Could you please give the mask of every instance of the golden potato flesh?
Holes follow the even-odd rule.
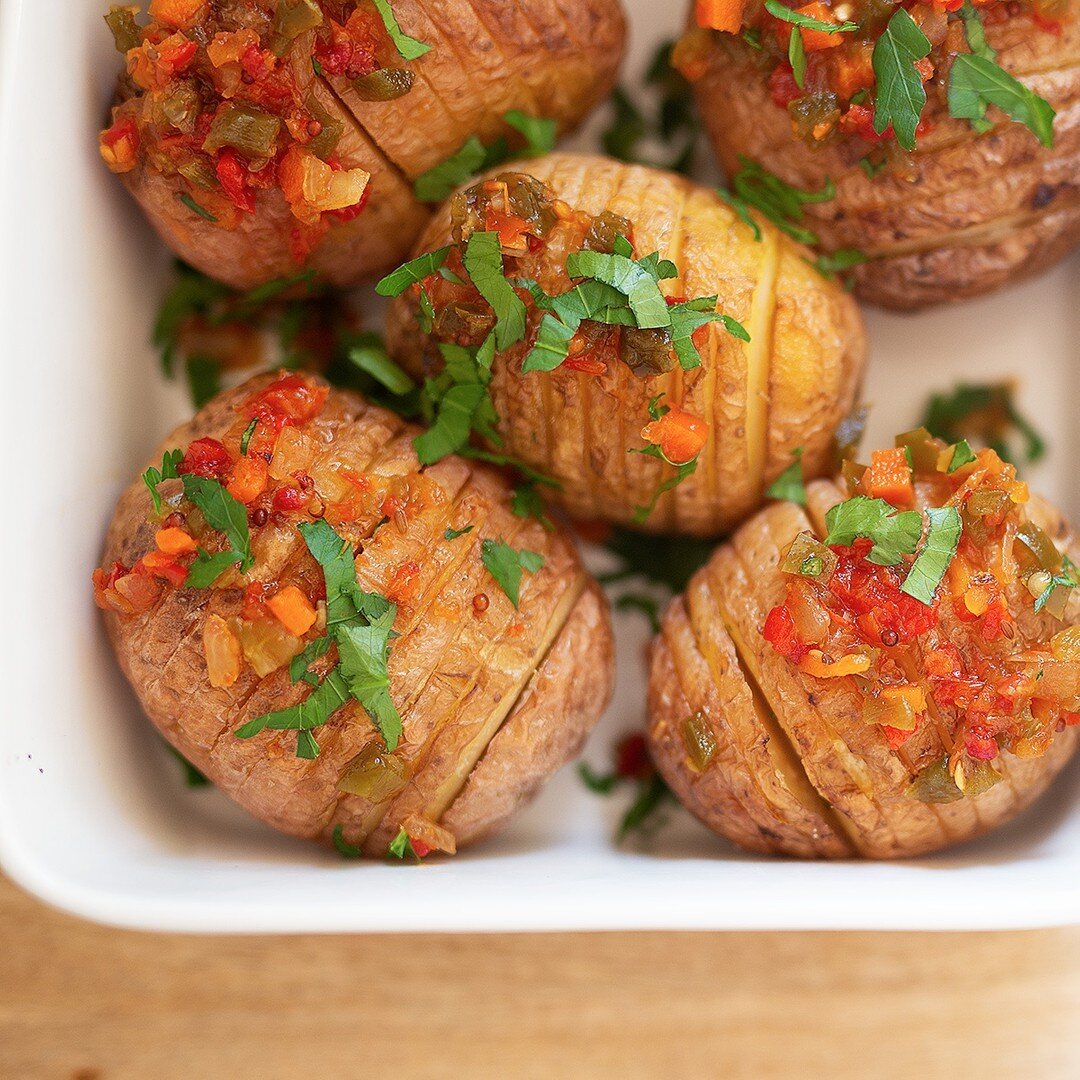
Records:
[[[176,749],[252,815],[288,834],[325,841],[335,838],[382,856],[403,828],[416,844],[451,850],[497,828],[576,752],[611,694],[613,656],[607,606],[565,535],[511,513],[509,488],[498,474],[455,457],[420,467],[411,443],[419,430],[350,393],[331,391],[311,376],[260,377],[220,396],[164,442],[153,463],[174,447],[188,452],[179,470],[217,478],[246,505],[253,564],[245,574],[230,568],[208,588],[183,585],[196,545],[215,553],[226,543],[173,479],[159,485],[165,505],[156,514],[145,482],[138,478],[119,501],[95,587],[119,661],[148,716]],[[389,697],[401,717],[402,733],[392,753],[367,709],[351,696],[310,731],[318,746],[314,756],[301,757],[301,731],[285,728],[238,738],[236,729],[256,718],[295,706],[316,691],[291,676],[288,661],[327,632],[327,578],[305,543],[303,531],[318,521],[353,546],[358,588],[396,605],[387,668]],[[484,561],[492,545],[511,553],[534,552],[533,570],[522,569],[517,607]],[[310,670],[323,681],[340,660],[336,638]]]
[[[636,259],[655,253],[674,262],[679,276],[659,282],[664,295],[673,299],[718,298],[716,308],[742,323],[751,340],[745,343],[714,321],[695,333],[701,366],[684,371],[668,348],[660,351],[663,370],[631,369],[627,341],[586,320],[567,361],[552,371],[521,371],[541,315],[531,306],[527,339],[496,355],[490,388],[502,450],[556,481],[550,495],[576,517],[638,526],[650,530],[715,536],[760,505],[765,490],[801,449],[808,476],[830,469],[832,434],[854,404],[865,358],[865,336],[856,306],[838,285],[824,278],[808,262],[808,252],[762,222],[761,239],[713,192],[676,175],[593,156],[558,154],[509,166],[494,176],[516,176],[519,184],[540,182],[560,216],[558,224],[525,254],[503,259],[507,278],[535,278],[552,294],[572,288],[564,268],[568,254],[581,249],[588,223],[630,233]],[[442,367],[442,346],[457,333],[458,324],[437,318],[431,335],[421,329],[419,292],[414,288],[398,298],[388,321],[388,346],[413,374],[433,374]],[[670,462],[638,452],[649,446],[641,434],[658,399],[660,406],[691,415],[705,437],[692,472],[676,484],[679,470]],[[486,333],[490,310],[435,274],[423,286],[436,301],[437,316],[460,308]],[[440,210],[417,244],[417,254],[454,244],[450,204]]]
[[[986,16],[985,36],[1000,66],[1056,109],[1052,147],[1044,147],[1028,128],[991,108],[989,130],[978,133],[968,121],[948,115],[946,66],[927,85],[927,102],[914,153],[901,152],[891,138],[884,145],[855,133],[834,133],[820,144],[809,145],[795,134],[788,110],[775,104],[770,88],[771,63],[734,34],[717,33],[699,39],[692,52],[695,95],[710,139],[729,177],[739,172],[742,157],[757,162],[788,184],[805,191],[820,191],[830,179],[836,186],[835,198],[805,206],[806,225],[817,234],[825,252],[856,248],[868,261],[852,270],[858,297],[889,308],[909,310],[979,295],[1055,263],[1080,242],[1080,19],[1069,11],[1056,33],[1038,25],[1029,14],[1010,14],[1002,21]],[[891,153],[896,166],[873,171]],[[948,32],[963,34],[957,21]]]
[[[1038,612],[1032,586],[1037,572],[1016,533],[1033,537],[1075,577],[1062,555],[1080,556],[1080,540],[1055,509],[1036,499],[1007,513],[1001,535],[964,538],[930,609],[896,591],[894,568],[873,567],[853,548],[833,547],[840,561],[821,586],[780,570],[799,534],[827,535],[826,512],[848,497],[838,484],[820,480],[809,485],[806,509],[789,502],[770,505],[735,533],[668,608],[651,652],[649,744],[657,767],[684,805],[712,829],[749,851],[821,858],[893,858],[927,853],[972,838],[1012,818],[1041,794],[1076,750],[1080,629],[1080,600],[1066,591]],[[860,569],[892,585],[862,607],[848,573]],[[844,611],[851,624],[816,630],[823,611]],[[942,505],[938,492],[919,489],[919,505]],[[912,622],[932,611],[931,628],[915,630]],[[964,529],[975,512],[962,496]],[[794,629],[785,640],[784,619],[794,610]],[[990,685],[1007,697],[987,697]],[[911,713],[898,706],[916,701]]]
[[[394,0],[392,9],[400,30],[415,42],[406,52],[428,50],[408,60],[398,51],[371,0],[237,0],[228,4],[204,5],[178,24],[163,13],[141,28],[122,9],[109,15],[126,67],[100,148],[107,165],[118,173],[168,247],[194,267],[239,289],[308,270],[341,287],[384,272],[403,259],[430,214],[412,191],[416,177],[451,157],[473,135],[488,145],[503,136],[521,138],[503,119],[510,110],[554,120],[559,133],[572,129],[613,86],[626,30],[619,0]]]

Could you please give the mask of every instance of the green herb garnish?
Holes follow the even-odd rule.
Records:
[[[1063,556],[1061,572],[1053,575],[1046,587],[1035,600],[1034,610],[1037,614],[1044,608],[1057,588],[1064,588],[1069,589],[1080,588],[1080,575],[1076,566],[1068,556]]]
[[[363,853],[360,845],[351,845],[344,838],[342,824],[337,824],[334,829],[332,835],[332,842],[334,847],[340,856],[345,859],[358,859],[362,857]]]
[[[860,28],[857,23],[847,21],[840,23],[831,23],[816,19],[789,8],[778,0],[765,0],[765,8],[773,17],[798,27],[817,31],[828,34],[845,33],[856,31]]]
[[[416,382],[390,357],[378,334],[366,333],[355,337],[347,349],[346,354],[348,361],[367,374],[392,393],[396,395],[406,395],[416,389]]]
[[[427,253],[405,263],[380,280],[376,286],[376,293],[381,296],[396,297],[400,295],[413,283],[419,283],[442,267],[451,249],[447,246],[433,252]]]
[[[532,551],[515,549],[501,539],[497,540],[485,539],[481,546],[481,560],[486,568],[516,609],[519,605],[521,580],[523,572],[534,574],[541,569],[545,561],[541,555]]]
[[[1045,456],[1046,443],[1030,422],[1019,412],[1014,400],[1014,389],[1010,383],[993,384],[960,384],[950,393],[933,395],[928,403],[922,424],[932,435],[954,444],[964,439],[975,440],[995,451],[1002,459],[1012,461],[1022,460],[1031,465]],[[1020,436],[1023,442],[1022,450],[1011,446],[1013,433]]]
[[[953,61],[948,80],[948,107],[951,116],[970,120],[977,130],[985,130],[987,107],[992,105],[1002,110],[1013,120],[1027,126],[1044,147],[1052,147],[1054,140],[1053,125],[1056,112],[1047,101],[1006,72],[993,59],[973,54],[959,54]]]
[[[212,223],[218,223],[218,218],[198,203],[185,191],[176,195],[180,202],[195,213],[200,217]]]
[[[613,605],[616,610],[633,610],[642,613],[648,621],[654,635],[660,632],[660,619],[658,605],[655,599],[644,594],[629,592],[622,594],[615,599]]]
[[[899,145],[909,151],[915,149],[915,133],[926,99],[922,77],[915,64],[930,54],[931,43],[906,10],[901,7],[895,11],[873,49],[872,60],[877,86],[873,126],[877,134],[883,134],[891,124]]]
[[[187,357],[185,367],[190,395],[195,408],[200,409],[221,390],[221,365],[213,358],[200,353]]]
[[[957,551],[962,531],[961,514],[955,506],[938,508],[929,508],[926,512],[928,523],[927,535],[902,587],[903,592],[928,606],[932,605],[938,589]]]
[[[827,536],[823,546],[850,546],[859,538],[870,539],[874,545],[867,557],[869,561],[878,565],[889,566],[900,564],[903,556],[915,553],[922,535],[922,515],[916,511],[901,511],[884,500],[858,495],[831,508],[826,515]]]
[[[471,524],[459,529],[447,528],[444,533],[444,539],[447,541],[452,541],[473,531],[475,526]]]
[[[402,31],[397,21],[389,0],[371,0],[377,10],[392,42],[403,59],[407,61],[416,60],[430,51],[432,46],[409,36]]]
[[[158,485],[165,480],[179,478],[178,467],[183,459],[183,452],[178,448],[164,453],[160,469],[152,466],[143,473],[143,480],[149,491],[153,501],[155,514],[160,515],[162,510],[162,501],[157,489]]]
[[[525,518],[531,517],[540,522],[549,531],[554,529],[554,525],[546,513],[546,509],[538,490],[537,483],[532,480],[526,480],[514,488],[511,500],[511,509],[513,514],[518,517]]]
[[[717,192],[754,231],[755,239],[761,239],[760,229],[749,213],[750,208],[758,210],[784,233],[799,242],[811,246],[818,243],[817,234],[802,225],[805,205],[825,202],[835,197],[835,185],[829,179],[819,192],[809,192],[794,188],[749,158],[739,156],[740,168],[731,179],[732,192],[721,190]]]
[[[777,478],[768,488],[766,492],[767,497],[774,499],[793,502],[801,506],[806,507],[806,492],[802,466],[803,448],[799,447],[792,452],[792,462]]]
[[[455,153],[419,176],[414,183],[414,191],[418,199],[425,202],[440,202],[460,186],[483,169],[487,160],[487,150],[478,138],[474,135],[469,137]]]
[[[234,561],[239,562],[241,573],[246,572],[253,564],[254,560],[251,550],[246,506],[231,495],[219,481],[187,472],[181,477],[185,497],[201,510],[210,527],[225,534],[232,550],[221,555],[231,554]]]
[[[412,842],[403,826],[388,847],[387,856],[402,860],[409,858],[417,863],[421,863],[421,858],[414,849]]]
[[[402,731],[400,716],[389,696],[388,656],[396,607],[381,596],[361,590],[355,578],[355,549],[323,519],[297,526],[309,551],[323,569],[327,600],[327,636],[311,643],[290,664],[290,678],[311,683],[316,679],[309,670],[311,664],[327,652],[331,643],[337,644],[339,661],[305,700],[294,706],[260,716],[234,730],[237,738],[250,738],[265,730],[297,730],[297,757],[315,758],[320,750],[312,731],[328,722],[333,712],[352,698],[360,703],[380,732],[389,752],[395,750]]]
[[[524,338],[526,329],[527,314],[525,305],[505,276],[499,236],[497,232],[474,232],[468,238],[463,258],[466,271],[476,289],[492,309],[496,317],[494,345],[501,352]]]
[[[977,460],[975,455],[966,439],[962,439],[955,445],[947,471],[950,474],[954,473],[968,464]]]

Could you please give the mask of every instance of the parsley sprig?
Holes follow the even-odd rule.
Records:
[[[486,539],[481,544],[481,559],[485,567],[517,610],[519,605],[521,584],[523,572],[534,574],[542,568],[545,562],[544,557],[535,552],[515,549],[500,538],[496,540]]]
[[[297,730],[297,757],[313,759],[321,752],[313,731],[326,724],[334,712],[352,698],[359,702],[379,730],[389,751],[395,750],[402,732],[401,718],[389,694],[388,661],[397,607],[378,594],[364,591],[355,580],[355,549],[323,519],[298,525],[307,548],[323,569],[327,599],[327,634],[313,642],[290,664],[291,680],[315,683],[315,689],[299,704],[259,716],[236,729],[234,735],[245,740],[265,730]],[[338,663],[319,683],[308,668],[329,650],[331,643],[338,647]]]
[[[932,605],[938,589],[957,552],[962,532],[962,518],[955,506],[929,508],[925,513],[926,528],[924,537],[924,515],[917,511],[901,511],[884,500],[857,495],[831,508],[826,515],[827,536],[824,541],[825,546],[850,546],[858,539],[870,539],[873,544],[866,560],[881,566],[898,566],[906,556],[918,553],[906,575],[901,591],[928,606]]]
[[[792,462],[767,489],[766,496],[772,499],[793,502],[801,506],[806,506],[806,491],[802,467],[803,447],[798,447],[792,453]]]
[[[761,213],[784,233],[799,242],[811,246],[818,242],[817,234],[803,225],[805,215],[803,209],[805,205],[826,202],[835,197],[835,185],[828,179],[820,191],[813,192],[801,190],[788,184],[756,162],[744,156],[739,156],[740,169],[730,178],[731,192],[720,189],[718,193],[739,215],[741,220],[751,228],[757,241],[761,239],[761,231],[749,211],[755,209]]]
[[[903,7],[895,11],[873,49],[872,60],[877,86],[873,125],[876,133],[883,134],[891,124],[898,144],[909,152],[915,148],[915,133],[926,99],[922,76],[916,67],[916,62],[928,56],[931,50],[931,42]]]
[[[718,322],[733,336],[747,343],[751,338],[743,325],[731,316],[716,310],[717,296],[703,297],[668,305],[659,283],[679,276],[678,267],[655,252],[635,261],[632,246],[623,236],[617,237],[613,253],[585,250],[569,254],[566,261],[567,274],[577,283],[565,293],[549,296],[533,281],[516,282],[529,291],[536,306],[544,312],[533,345],[522,364],[522,372],[555,370],[567,359],[570,343],[583,321],[588,320],[612,326],[665,330],[670,337],[672,350],[684,371],[700,367],[700,355],[693,341],[693,334],[705,324]]]
[[[1038,462],[1046,453],[1046,442],[1029,420],[1019,410],[1015,401],[1015,388],[1008,382],[995,384],[958,384],[951,392],[932,395],[927,405],[922,424],[931,434],[949,443],[958,443],[964,440],[975,440],[993,450],[1005,460],[1016,462],[1022,460],[1029,464]]]
[[[950,116],[969,120],[976,131],[986,131],[992,126],[986,118],[987,108],[992,105],[1002,110],[1013,120],[1029,128],[1043,146],[1052,147],[1054,140],[1053,125],[1056,112],[1048,102],[999,66],[994,51],[986,41],[980,13],[966,0],[961,12],[968,44],[972,51],[956,56],[950,69],[947,92]]]
[[[433,47],[408,35],[402,31],[391,6],[390,0],[371,0],[375,7],[393,44],[402,58],[407,61],[415,60],[431,51]]]
[[[901,563],[904,555],[915,554],[922,534],[922,515],[917,511],[901,511],[884,500],[857,495],[831,508],[826,515],[827,536],[824,541],[825,546],[850,546],[859,538],[872,540],[873,546],[867,557],[869,561],[881,566],[892,566]]]

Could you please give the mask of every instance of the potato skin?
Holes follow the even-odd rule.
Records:
[[[242,588],[168,589],[148,613],[132,617],[106,611],[107,628],[119,662],[147,714],[169,742],[236,802],[262,821],[288,834],[328,842],[339,825],[345,840],[379,856],[410,814],[445,823],[461,845],[495,830],[577,751],[611,696],[613,649],[607,605],[566,536],[511,514],[507,483],[489,468],[449,458],[421,470],[431,496],[403,527],[392,521],[374,529],[358,549],[355,572],[362,588],[387,595],[403,565],[416,574],[414,590],[400,598],[390,661],[391,695],[402,716],[404,732],[396,754],[407,765],[405,786],[380,804],[337,789],[343,772],[360,751],[382,741],[366,713],[353,701],[339,708],[316,734],[322,751],[313,761],[295,757],[295,732],[265,732],[243,741],[231,733],[250,718],[295,704],[309,693],[304,683],[291,683],[286,665],[260,679],[248,665],[229,689],[209,685],[201,633],[211,613],[227,619],[240,613]],[[377,484],[380,478],[413,477],[419,469],[411,443],[418,429],[353,394],[332,390],[321,416],[309,425],[321,444],[323,462],[354,467]],[[103,561],[131,564],[155,545],[150,497],[140,477],[121,496],[106,539]],[[273,521],[253,533],[254,567],[248,579],[271,581],[311,560],[293,523]],[[543,554],[546,563],[536,574],[524,574],[518,612],[479,560],[482,540],[496,539]],[[236,424],[235,407],[273,378],[260,377],[221,395],[167,439],[155,455],[205,436],[219,437]],[[333,666],[333,650],[312,668],[320,676]],[[449,542],[443,532],[473,524],[473,530]],[[488,603],[481,612],[473,600],[482,594]]]
[[[660,283],[667,296],[719,296],[719,309],[744,322],[753,340],[746,346],[716,324],[709,326],[700,369],[640,377],[619,361],[600,376],[580,374],[564,367],[549,373],[521,373],[524,343],[497,356],[491,388],[505,450],[562,483],[552,497],[574,516],[642,527],[648,531],[717,535],[760,505],[765,488],[790,464],[792,451],[802,446],[808,476],[820,475],[830,468],[832,433],[854,404],[865,359],[865,336],[858,310],[848,295],[805,263],[809,253],[763,222],[761,242],[714,193],[673,174],[595,156],[558,153],[498,170],[524,172],[540,180],[573,209],[597,215],[607,210],[631,220],[637,253],[659,252],[679,266],[681,278]],[[711,426],[696,472],[663,496],[643,526],[634,521],[636,507],[647,505],[674,468],[630,450],[647,446],[639,432],[649,422],[648,403],[662,392],[665,404],[686,408]],[[416,325],[417,300],[407,292],[395,302],[388,319],[387,340],[392,352],[409,371],[422,374],[438,364],[437,351]],[[421,238],[415,251],[430,251],[450,242],[450,210],[444,205]]]
[[[882,172],[869,179],[857,163],[873,146],[856,136],[841,137],[819,148],[810,148],[792,133],[787,111],[773,104],[767,83],[768,73],[755,63],[753,50],[731,35],[716,34],[703,77],[695,82],[695,92],[707,133],[727,174],[738,171],[740,155],[756,161],[788,183],[805,190],[819,190],[830,177],[838,189],[834,200],[805,207],[810,227],[817,232],[826,251],[853,246],[871,258],[854,270],[856,294],[863,300],[902,312],[977,296],[1052,265],[1080,242],[1080,68],[1080,21],[1073,12],[1058,36],[1041,30],[1026,16],[1012,16],[1004,23],[986,25],[986,36],[1002,67],[1049,101],[1056,111],[1054,147],[1045,149],[1028,129],[997,112],[993,129],[980,136],[966,121],[949,117],[943,89],[931,83],[925,117],[934,125],[912,155],[917,174],[913,183]]]
[[[414,197],[412,186],[417,176],[453,155],[472,134],[486,143],[512,132],[502,119],[512,109],[557,120],[560,135],[572,130],[614,86],[625,40],[625,20],[619,0],[395,0],[394,11],[402,30],[434,46],[430,52],[406,65],[416,78],[410,93],[389,102],[363,101],[345,76],[316,76],[312,69],[313,33],[301,34],[288,53],[289,68],[299,87],[315,97],[321,110],[343,125],[344,132],[333,155],[343,168],[363,168],[371,174],[370,195],[362,214],[348,222],[334,221],[306,259],[298,262],[290,241],[297,221],[277,189],[259,191],[254,214],[239,214],[235,227],[205,219],[177,198],[192,189],[182,177],[164,174],[145,162],[120,177],[166,245],[196,269],[241,290],[309,268],[333,285],[346,286],[386,273],[405,258],[431,211]]]
[[[747,850],[805,857],[897,858],[924,854],[976,837],[1011,819],[1043,792],[1077,749],[1078,729],[1059,731],[1044,757],[1022,759],[1003,752],[996,762],[1006,778],[982,795],[944,804],[928,805],[906,793],[914,773],[947,753],[937,731],[929,724],[905,745],[911,769],[890,748],[879,727],[864,723],[857,691],[850,679],[821,680],[802,674],[768,645],[761,633],[768,611],[785,597],[785,577],[778,568],[783,550],[801,530],[821,529],[826,510],[846,497],[837,484],[822,480],[808,486],[808,511],[789,503],[772,504],[743,526],[712,558],[667,610],[652,648],[649,693],[649,743],[657,767],[685,806],[712,829]],[[681,735],[682,721],[695,714],[706,724],[716,744],[716,753],[702,772],[693,765]],[[1029,514],[1074,558],[1080,551],[1080,540],[1057,511],[1034,499]],[[1016,623],[1029,641],[1060,625],[1044,614]],[[1065,623],[1080,622],[1080,602],[1074,596]],[[767,708],[756,718],[749,702],[756,693]],[[956,641],[972,639],[959,622],[951,631]],[[769,756],[780,743],[781,757]]]

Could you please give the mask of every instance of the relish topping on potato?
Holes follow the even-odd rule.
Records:
[[[101,155],[112,171],[126,174],[142,164],[181,182],[177,197],[201,218],[228,230],[236,227],[243,216],[253,214],[260,190],[280,189],[294,216],[292,247],[296,263],[302,263],[333,221],[349,221],[361,213],[367,200],[369,175],[363,168],[343,168],[335,154],[343,124],[324,109],[306,81],[298,79],[290,53],[298,39],[311,40],[310,61],[314,75],[343,76],[373,101],[407,94],[415,77],[404,64],[427,50],[398,30],[388,3],[324,3],[313,0],[246,0],[242,3],[211,4],[203,0],[152,0],[146,24],[137,22],[137,6],[112,6],[106,20],[127,63],[118,105],[100,140]]]
[[[996,25],[1022,14],[1029,16],[1040,33],[1060,35],[1062,22],[1069,17],[1068,0],[936,0],[895,5],[874,0],[818,0],[798,6],[776,0],[696,0],[696,26],[677,47],[674,62],[691,81],[704,75],[713,31],[738,36],[755,51],[768,76],[771,101],[789,112],[794,133],[813,146],[838,135],[856,136],[871,145],[895,143],[908,152],[934,125],[924,114],[928,91],[939,96],[951,116],[969,120],[978,131],[988,128],[987,105],[996,106],[1030,129],[1044,145],[1052,145],[1054,109],[997,64],[995,52],[986,43],[984,25]],[[868,171],[889,164],[901,167],[896,154],[868,159]]]
[[[444,378],[477,391],[471,422],[463,422],[460,408],[438,410],[435,428],[442,454],[462,448],[472,429],[489,438],[499,418],[485,390],[495,355],[524,343],[521,376],[560,369],[599,379],[620,362],[641,378],[700,367],[707,325],[718,322],[741,341],[751,340],[739,321],[717,310],[717,297],[672,297],[662,294],[660,281],[680,277],[679,268],[656,252],[643,256],[635,250],[633,223],[610,211],[595,215],[571,207],[542,182],[524,173],[506,172],[480,182],[456,194],[451,203],[452,245],[413,260],[383,280],[378,291],[395,297],[407,291],[419,304],[421,325],[444,358]],[[640,420],[645,453],[676,467],[675,483],[691,473],[708,438],[709,422],[686,409],[667,405],[658,394]],[[639,524],[645,521],[668,485],[636,513]]]
[[[826,535],[801,532],[784,553],[781,567],[788,580],[783,601],[770,610],[762,631],[766,641],[798,670],[824,682],[851,676],[858,688],[864,722],[878,726],[899,756],[926,726],[938,729],[950,751],[946,761],[927,766],[915,780],[913,791],[930,802],[983,793],[1003,778],[991,763],[1004,751],[1022,758],[1044,755],[1057,731],[1080,722],[1080,630],[1064,621],[1080,577],[1074,564],[1028,513],[1029,492],[1012,467],[990,449],[974,453],[965,441],[951,447],[920,429],[900,436],[895,449],[875,452],[869,466],[845,465],[850,497],[825,514]]]
[[[612,646],[607,609],[598,586],[585,574],[567,533],[516,511],[508,483],[487,466],[452,457],[426,467],[413,450],[419,429],[314,375],[264,375],[220,394],[164,443],[155,460],[121,497],[106,539],[104,566],[94,573],[94,592],[119,661],[153,723],[185,759],[255,816],[288,833],[332,843],[344,855],[413,857],[435,849],[448,852],[498,827],[574,754],[611,694]]]

